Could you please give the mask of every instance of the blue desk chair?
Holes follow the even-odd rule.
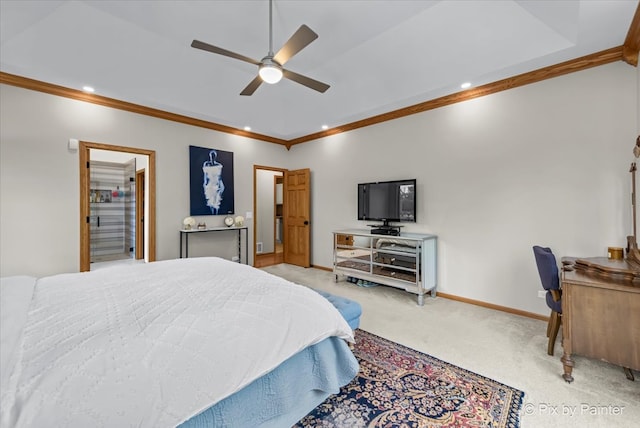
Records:
[[[561,293],[558,267],[556,263],[556,259],[550,248],[537,246],[533,246],[533,251],[535,256],[537,267],[543,288],[547,291],[546,296],[546,302],[551,311],[551,313],[547,329],[547,337],[549,338],[547,355],[554,355],[554,347],[561,322],[562,310],[561,297]]]

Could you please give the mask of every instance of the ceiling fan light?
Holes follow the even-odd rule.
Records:
[[[278,82],[282,79],[283,73],[281,69],[277,66],[273,64],[262,64],[259,69],[259,74],[261,78],[265,83],[274,84]]]

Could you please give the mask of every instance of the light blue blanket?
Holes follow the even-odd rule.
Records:
[[[353,379],[358,371],[359,365],[345,341],[336,337],[331,337],[303,350],[287,360],[271,372],[257,379],[246,387],[180,425],[181,428],[228,427],[238,428],[273,427],[290,427],[321,403],[330,395],[338,392],[341,386],[345,385]]]

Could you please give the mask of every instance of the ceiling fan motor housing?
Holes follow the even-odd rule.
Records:
[[[273,55],[271,54],[262,58],[261,63],[259,67],[259,74],[261,78],[265,83],[274,84],[280,81],[283,75],[282,66],[278,62],[273,59]]]

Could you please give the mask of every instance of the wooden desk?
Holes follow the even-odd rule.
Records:
[[[563,345],[564,353],[561,359],[564,370],[563,378],[568,382],[573,382],[572,371],[574,363],[571,357],[575,354],[599,359],[634,370],[640,370],[640,269],[624,260],[614,261],[603,258],[563,258],[562,287],[562,303]]]

